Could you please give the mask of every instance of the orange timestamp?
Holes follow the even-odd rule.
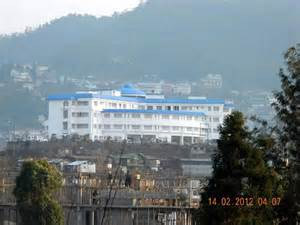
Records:
[[[247,206],[245,207],[258,206],[279,206],[281,201],[281,198],[279,197],[265,198],[267,197],[259,197],[255,198],[251,197],[233,197],[235,198],[229,197],[223,197],[219,198],[213,197],[209,197],[208,200],[208,204],[211,206],[225,206],[223,207],[231,206],[242,207]]]

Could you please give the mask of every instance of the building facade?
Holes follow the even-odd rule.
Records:
[[[169,142],[181,144],[190,144],[219,138],[218,127],[223,121],[224,117],[232,111],[233,105],[220,99],[191,98],[183,99],[171,99],[160,96],[156,98],[152,96],[148,96],[143,92],[130,85],[124,85],[120,91],[90,92],[79,92],[72,94],[60,94],[48,96],[49,106],[49,115],[47,123],[49,137],[54,136],[61,138],[62,136],[75,134],[82,135],[88,135],[91,140],[107,140],[105,139],[121,140],[126,139],[135,141],[140,140]]]

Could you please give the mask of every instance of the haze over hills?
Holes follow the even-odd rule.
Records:
[[[278,85],[276,74],[283,61],[282,54],[286,49],[300,40],[300,4],[293,0],[255,0],[251,1],[231,0],[150,0],[133,11],[110,17],[96,18],[92,16],[86,16],[70,15],[53,21],[35,30],[22,35],[8,36],[0,38],[0,62],[25,63],[37,62],[47,64],[56,69],[61,74],[80,76],[93,74],[105,79],[121,79],[125,80],[138,78],[145,74],[158,74],[162,79],[181,80],[198,80],[208,73],[222,73],[229,88],[265,87],[272,88]]]

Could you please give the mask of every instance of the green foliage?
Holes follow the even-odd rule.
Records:
[[[242,113],[238,112],[234,112],[225,118],[223,126],[220,129],[220,138],[218,141],[218,149],[213,158],[213,175],[202,196],[202,207],[197,216],[200,224],[210,224],[215,225],[223,224],[234,225],[253,224],[272,225],[276,212],[270,204],[261,206],[258,205],[257,200],[262,197],[267,198],[269,202],[273,197],[282,197],[283,191],[280,176],[274,169],[267,165],[265,158],[265,148],[255,144],[253,135],[245,126],[245,120]],[[243,205],[237,206],[236,198],[252,198],[254,203],[250,206]],[[220,201],[223,198],[230,198],[230,206],[223,206]],[[217,206],[209,204],[209,198],[216,198],[218,202]]]
[[[279,216],[281,224],[288,225],[293,225],[297,223],[296,221],[300,220],[298,212],[300,211],[300,136],[300,43],[295,47],[290,47],[284,56],[286,66],[286,70],[280,68],[279,76],[281,80],[281,90],[275,93],[276,102],[272,103],[277,113],[278,123],[278,132],[279,142],[284,153],[284,157],[289,160],[287,170],[283,175],[286,179],[287,184],[286,188],[287,190],[281,206],[279,210]]]
[[[54,167],[44,160],[37,160],[35,161],[29,161],[24,163],[20,175],[16,179],[16,186],[14,190],[14,194],[16,198],[17,202],[17,207],[21,216],[22,222],[23,225],[63,225],[63,215],[62,210],[60,206],[54,199],[53,194],[57,189],[61,187],[62,183],[62,179],[60,173]]]

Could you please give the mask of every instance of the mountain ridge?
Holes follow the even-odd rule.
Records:
[[[240,87],[259,86],[271,88],[278,85],[276,74],[283,61],[282,54],[286,49],[300,40],[300,33],[299,28],[300,17],[297,13],[300,9],[299,3],[291,0],[286,1],[256,0],[250,2],[235,0],[231,1],[205,0],[150,0],[131,11],[109,17],[98,18],[91,16],[70,15],[55,20],[23,35],[0,37],[0,62],[27,63],[37,62],[47,64],[56,69],[59,73],[74,76],[83,76],[89,74],[95,74],[98,78],[107,79],[135,80],[146,74],[158,74],[162,79],[177,80],[192,80],[199,81],[201,77],[209,73],[222,73],[229,88]]]

